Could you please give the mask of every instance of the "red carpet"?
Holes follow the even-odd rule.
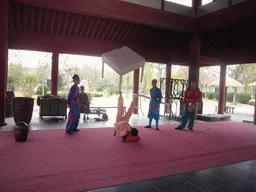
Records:
[[[0,191],[79,191],[105,187],[175,174],[206,168],[254,159],[256,158],[256,126],[251,124],[232,122],[208,122],[195,124],[195,130],[192,132],[187,129],[182,131],[174,130],[177,125],[163,125],[159,127],[160,131],[138,127],[139,133],[141,141],[132,143],[121,142],[121,138],[117,136],[113,137],[113,128],[83,129],[73,135],[66,135],[64,130],[29,131],[27,142],[21,143],[15,142],[14,137],[12,132],[0,132]]]

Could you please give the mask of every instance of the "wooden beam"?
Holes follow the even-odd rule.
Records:
[[[171,58],[173,58],[173,61],[185,61],[177,55],[172,56],[172,52],[165,49],[158,49],[160,48],[155,49],[151,47],[128,44],[118,42],[97,40],[84,38],[72,37],[63,36],[57,35],[51,34],[53,35],[46,35],[28,32],[16,31],[10,31],[8,39],[9,39],[9,45],[8,43],[9,48],[14,49],[30,50],[39,51],[51,52],[57,49],[59,53],[63,53],[83,55],[100,56],[104,53],[110,51],[114,49],[120,48],[123,46],[127,46],[133,50],[136,50],[137,53],[146,59],[147,62],[165,63],[169,63]]]
[[[20,3],[57,10],[94,16],[123,21],[129,22],[137,24],[141,24],[158,27],[178,30],[190,32],[194,31],[194,18],[174,13],[172,13],[152,8],[135,4],[122,1],[112,0],[88,0],[84,1],[78,0],[45,0],[41,1],[21,0],[12,0],[17,3]]]
[[[214,57],[202,56],[200,58],[200,63],[203,65],[218,65],[222,64],[222,60],[218,58]]]
[[[246,0],[232,6],[206,15],[201,17],[197,18],[197,29],[199,33],[208,31],[212,31],[232,24],[236,22],[244,20],[256,16],[256,1],[254,0]]]

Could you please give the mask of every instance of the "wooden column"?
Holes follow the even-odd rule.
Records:
[[[255,105],[254,118],[254,124],[256,124],[256,85],[255,88],[255,95],[254,93],[255,99]]]
[[[0,0],[0,126],[2,126],[6,125],[5,120],[6,104],[6,100],[5,96],[7,87],[7,77],[8,57],[8,10],[9,0]]]
[[[57,95],[58,91],[58,77],[59,61],[59,52],[57,51],[53,51],[52,54],[52,65],[51,80],[51,94],[53,95]]]
[[[226,90],[225,86],[226,87],[225,83],[226,79],[226,64],[225,66],[224,64],[220,66],[220,72],[219,89],[219,93],[218,110],[218,114],[224,114],[225,106],[225,100]]]
[[[137,70],[134,70],[133,79],[133,94],[138,94],[139,92],[139,69],[135,69]],[[138,114],[138,99],[137,99],[135,104],[134,113],[134,114]]]
[[[191,80],[194,79],[199,83],[199,77],[200,59],[201,41],[200,35],[196,33],[194,34],[192,34],[190,42],[189,59],[189,86],[191,86]],[[197,109],[194,118],[195,119],[197,119]]]
[[[171,73],[171,69],[172,65],[170,64],[166,64],[166,78],[165,93],[165,103],[168,104],[170,103],[170,97],[169,99],[170,95],[170,85]],[[165,105],[165,113],[169,112],[168,111],[168,105]]]
[[[202,0],[192,0],[192,7],[196,8],[195,9],[195,19],[197,19],[197,13],[198,7],[202,6]]]
[[[189,86],[192,78],[193,79],[197,80],[198,83],[199,81],[199,75],[200,59],[201,41],[200,35],[198,34],[193,34],[191,37],[190,43],[189,58]]]
[[[202,0],[192,0],[192,7],[198,7],[202,6]]]

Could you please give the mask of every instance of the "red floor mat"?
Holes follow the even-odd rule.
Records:
[[[12,132],[0,132],[0,191],[79,191],[105,187],[170,175],[238,162],[256,158],[256,126],[249,124],[233,122],[209,122],[196,124],[193,132],[186,129],[182,131],[173,129],[178,125],[159,125],[160,131],[153,129],[147,129],[137,126],[141,140],[133,143],[121,142],[121,137],[113,136],[113,128],[84,129],[71,135],[67,135],[64,130],[56,130],[30,131],[26,142],[22,143],[15,142],[14,137]]]

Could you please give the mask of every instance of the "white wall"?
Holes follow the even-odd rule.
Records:
[[[179,14],[188,16],[193,17],[195,17],[195,9],[191,7],[186,7],[188,6],[181,5],[171,2],[169,2],[165,1],[165,11],[166,11]]]
[[[161,0],[122,0],[120,1],[124,1],[132,3],[141,5],[157,9],[161,9]]]
[[[208,3],[210,4],[207,4],[198,8],[198,17],[206,15],[210,13],[212,13],[228,7],[229,7],[229,0],[217,0],[219,1]]]

